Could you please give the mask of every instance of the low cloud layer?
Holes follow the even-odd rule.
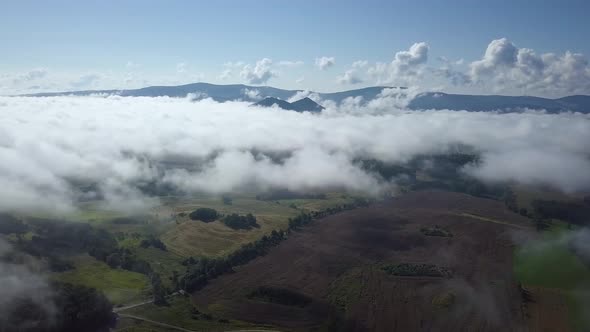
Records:
[[[28,210],[33,209],[63,212],[73,209],[76,201],[100,198],[108,208],[130,211],[138,210],[157,203],[157,199],[146,193],[146,188],[155,191],[165,188],[187,193],[196,192],[222,193],[230,191],[257,190],[279,187],[302,191],[311,190],[343,189],[377,194],[396,183],[386,183],[361,169],[355,161],[361,158],[372,158],[391,163],[404,162],[417,155],[443,152],[458,144],[470,145],[482,153],[483,161],[480,167],[465,170],[486,181],[516,181],[525,183],[549,185],[565,191],[590,190],[590,117],[579,114],[545,114],[540,112],[513,114],[478,113],[443,111],[407,111],[397,89],[385,89],[380,97],[366,104],[354,98],[347,99],[339,105],[322,100],[327,109],[321,115],[252,107],[248,103],[236,102],[218,103],[208,99],[196,101],[190,98],[72,97],[34,98],[0,96],[0,211]]]
[[[36,326],[38,322],[33,320],[24,322],[20,321],[19,317],[14,317],[12,313],[16,304],[24,301],[28,301],[39,306],[41,317],[53,317],[55,310],[52,291],[46,278],[40,273],[38,265],[32,258],[20,257],[21,255],[14,252],[10,244],[0,238],[0,280],[2,287],[0,290],[0,331],[9,331],[28,330]],[[11,260],[5,260],[8,256]]]

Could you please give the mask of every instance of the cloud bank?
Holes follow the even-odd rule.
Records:
[[[139,210],[157,203],[156,192],[165,189],[188,193],[201,192],[216,193],[259,190],[278,187],[297,191],[339,189],[377,194],[395,184],[387,183],[362,169],[355,160],[371,158],[390,163],[404,162],[417,155],[444,152],[458,144],[471,146],[482,153],[482,165],[465,171],[487,181],[510,181],[548,185],[567,191],[590,190],[590,118],[586,115],[569,113],[554,115],[540,112],[507,114],[440,111],[407,111],[397,89],[385,89],[378,98],[366,104],[352,98],[337,105],[325,101],[326,110],[319,115],[253,107],[243,102],[218,103],[209,99],[128,97],[56,97],[48,98],[0,97],[0,211],[39,210],[67,212],[80,200],[100,199],[106,207],[126,211]]]

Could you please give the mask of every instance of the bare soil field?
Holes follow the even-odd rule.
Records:
[[[557,290],[540,287],[528,287],[527,289],[530,293],[531,301],[526,304],[526,310],[530,331],[561,332],[566,332],[571,331],[571,325],[568,316],[569,316],[566,296]]]
[[[285,330],[410,331],[524,331],[526,324],[521,304],[522,297],[512,273],[513,245],[514,232],[527,232],[531,221],[507,210],[501,202],[448,192],[426,191],[411,193],[385,202],[320,219],[299,231],[290,234],[289,238],[269,253],[237,269],[235,273],[224,275],[210,282],[208,286],[194,294],[193,299],[198,308],[231,319],[272,324]],[[306,306],[293,306],[247,297],[251,292],[261,286],[280,288],[299,293],[312,299]],[[431,264],[448,269],[453,275],[444,277],[398,276],[386,273],[381,267],[385,264]],[[436,226],[446,229],[452,236],[425,236],[420,228]]]

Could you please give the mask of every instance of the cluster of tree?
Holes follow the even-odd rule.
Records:
[[[429,156],[423,156],[416,159],[421,159],[428,162],[428,167],[424,168],[430,176],[437,178],[449,178],[461,176],[462,171],[465,166],[480,163],[480,156],[472,153],[450,153],[446,154],[441,154]]]
[[[166,299],[167,291],[165,287],[163,286],[160,275],[157,273],[152,273],[150,274],[150,278],[152,289],[152,293],[154,300],[154,304],[160,306],[167,305],[168,303]]]
[[[408,186],[412,190],[416,190],[435,189],[455,192],[464,193],[472,196],[485,198],[498,199],[501,197],[504,191],[504,186],[498,185],[488,185],[474,178],[464,175],[457,177],[452,177],[430,181],[416,181]]]
[[[117,249],[117,242],[109,232],[101,229],[96,229],[87,224],[70,222],[58,220],[38,219],[28,219],[28,224],[22,224],[27,228],[19,227],[19,229],[25,229],[33,234],[30,240],[26,241],[22,239],[18,241],[17,246],[20,250],[38,258],[46,258],[51,269],[55,271],[64,271],[73,267],[70,263],[60,258],[65,253],[73,253],[86,252],[99,260],[104,261],[109,254]],[[19,220],[18,225],[23,223]]]
[[[84,286],[57,282],[52,284],[53,294],[51,303],[40,303],[29,298],[23,298],[16,301],[8,308],[5,319],[6,331],[35,332],[105,332],[114,327],[116,322],[116,316],[112,311],[112,305],[104,295],[95,289]]]
[[[75,267],[73,263],[69,261],[64,259],[60,256],[57,255],[47,254],[46,259],[47,257],[47,263],[50,270],[54,272],[62,272],[75,269]]]
[[[386,163],[382,161],[374,159],[364,159],[356,161],[360,166],[364,170],[368,172],[373,173],[386,180],[391,180],[395,178],[407,178],[415,181],[416,175],[416,169],[410,167],[406,165],[392,164]]]
[[[451,273],[448,269],[431,264],[419,264],[401,263],[403,264],[386,265],[382,266],[382,270],[389,274],[398,276],[421,277],[425,276],[432,277],[450,277]]]
[[[233,229],[245,229],[247,230],[253,228],[258,228],[259,226],[255,217],[249,212],[246,216],[241,215],[235,214],[228,215],[223,218],[223,221],[225,225]]]
[[[311,302],[311,298],[305,295],[288,289],[282,288],[262,286],[257,288],[248,294],[246,298],[252,299],[259,300],[267,302],[290,306],[304,307]]]
[[[158,273],[154,272],[150,264],[146,261],[137,257],[127,248],[119,248],[106,257],[105,262],[112,268],[119,268],[138,273],[144,274],[150,278],[154,300],[154,304],[159,305],[167,305],[166,297],[168,290],[163,286],[160,275]]]
[[[215,209],[209,208],[198,208],[190,213],[189,215],[190,219],[195,220],[197,220],[205,222],[210,222],[214,221],[219,218],[219,214]]]
[[[532,205],[534,210],[534,214],[537,218],[546,219],[558,219],[580,225],[586,225],[590,223],[590,204],[584,202],[568,201],[540,200],[533,200]]]
[[[423,227],[419,230],[425,235],[428,236],[449,237],[453,237],[453,234],[449,231],[437,225],[433,226],[435,227]]]
[[[519,211],[515,193],[509,188],[506,188],[502,196],[502,200],[504,203],[507,209],[516,213],[519,213]]]
[[[166,245],[158,238],[154,236],[150,236],[149,238],[145,239],[143,239],[140,243],[140,247],[144,248],[153,247],[161,250],[166,251],[167,249]]]
[[[338,206],[330,207],[320,211],[313,211],[309,214],[312,218],[317,219],[338,213],[345,211],[350,210],[361,207],[366,207],[370,205],[375,200],[367,198],[357,197],[353,201],[349,203],[345,203]]]
[[[21,220],[16,218],[9,214],[4,213],[0,213],[0,234],[14,234],[19,237],[29,231],[29,227]]]
[[[293,218],[289,218],[288,221],[288,229],[289,231],[298,229],[299,228],[312,222],[313,218],[311,214],[301,213],[301,214]],[[318,211],[317,216],[317,217],[321,217],[320,213]]]
[[[223,196],[222,197],[222,201],[224,205],[232,205],[233,203],[233,201],[231,197],[225,195]]]
[[[322,193],[301,193],[295,192],[285,189],[280,189],[274,190],[264,193],[258,194],[256,197],[257,200],[269,201],[272,200],[278,200],[301,199],[325,199],[326,195]]]

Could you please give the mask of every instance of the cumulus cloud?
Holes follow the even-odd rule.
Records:
[[[243,92],[244,96],[252,100],[260,100],[263,98],[258,89],[244,89]]]
[[[36,210],[68,212],[81,200],[100,199],[107,208],[132,212],[157,204],[153,192],[164,188],[190,193],[197,192],[220,193],[231,191],[248,191],[279,187],[296,191],[338,189],[378,194],[395,185],[364,171],[355,161],[366,157],[393,163],[405,162],[417,155],[444,152],[458,144],[470,146],[483,155],[481,164],[465,171],[486,181],[510,181],[547,185],[567,191],[589,190],[590,120],[588,115],[570,113],[550,114],[539,112],[506,114],[441,111],[409,111],[404,106],[416,91],[400,89],[384,89],[377,99],[363,103],[362,97],[348,99],[339,104],[321,101],[327,109],[320,114],[290,112],[250,106],[250,102],[215,102],[210,99],[127,97],[58,97],[46,98],[0,97],[0,211],[27,211]],[[302,90],[290,99],[315,95]]]
[[[340,84],[352,85],[362,83],[363,81],[360,77],[358,73],[355,69],[351,69],[346,71],[343,75],[337,77],[337,82]]]
[[[28,82],[43,78],[47,76],[47,70],[42,68],[37,68],[24,73],[18,75],[13,79],[13,83],[15,84],[19,84],[23,82]]]
[[[188,65],[184,62],[181,62],[176,64],[176,69],[177,73],[185,73],[187,70]]]
[[[230,69],[224,69],[220,75],[217,77],[222,80],[226,80],[230,78],[232,75],[232,70]]]
[[[352,67],[355,68],[363,68],[367,66],[368,65],[368,61],[366,60],[359,60],[354,62],[353,61]]]
[[[70,85],[74,88],[86,88],[91,87],[97,83],[101,78],[101,76],[102,75],[93,73],[94,74],[87,74],[79,76],[76,80],[70,82]]]
[[[534,50],[526,48],[519,48],[506,38],[491,41],[482,58],[471,63],[469,75],[472,80],[480,84],[491,84],[496,92],[506,92],[515,91],[553,96],[590,93],[590,68],[587,60],[582,54],[574,53],[567,51],[561,55],[551,53],[537,54]]]
[[[316,58],[315,61],[315,65],[321,70],[325,70],[334,65],[335,63],[335,59],[334,57],[330,57],[322,56],[323,57]]]
[[[441,77],[455,86],[461,86],[466,85],[472,83],[471,78],[468,73],[466,73],[461,70],[455,68],[455,66],[459,66],[463,65],[464,61],[463,59],[452,61],[447,58],[441,55],[438,59],[442,64],[442,66],[438,68],[432,68],[431,70],[434,75]]]
[[[245,65],[240,73],[240,75],[247,83],[252,84],[264,84],[269,80],[278,75],[271,69],[272,59],[264,58],[260,60],[253,66],[249,64]]]
[[[300,90],[302,91],[297,91],[294,95],[287,99],[288,102],[294,102],[301,99],[305,98],[309,98],[318,103],[322,103],[323,102],[318,93],[307,90]]]
[[[368,69],[368,73],[376,78],[377,78],[379,84],[394,84],[409,85],[414,83],[422,76],[422,66],[427,62],[428,58],[429,46],[424,42],[414,43],[407,51],[400,51],[396,53],[393,60],[389,63],[378,63]]]
[[[301,66],[305,63],[303,61],[299,60],[294,61],[288,60],[281,60],[283,61],[279,61],[278,65],[280,66],[291,67]]]

